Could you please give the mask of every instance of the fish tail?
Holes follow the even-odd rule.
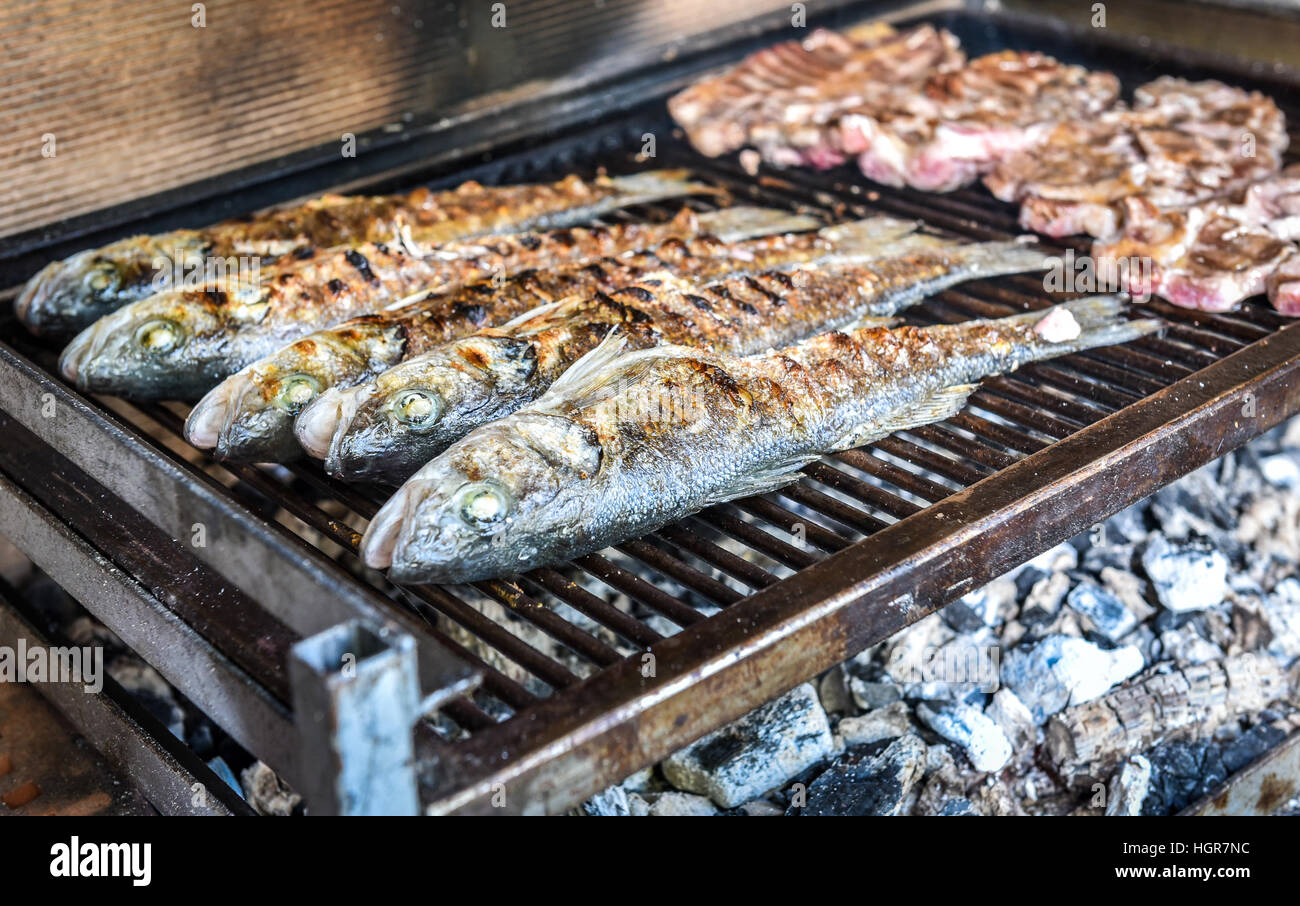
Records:
[[[836,259],[842,258],[848,260],[861,259],[878,255],[892,243],[907,237],[912,238],[919,225],[919,221],[905,220],[884,216],[878,216],[837,225],[823,229],[820,235],[832,244],[831,258]],[[915,237],[930,242],[942,241],[930,236],[919,235]]]
[[[1166,325],[1159,319],[1128,319],[1123,316],[1129,305],[1123,296],[1113,294],[1081,298],[1046,309],[1005,318],[993,323],[1031,327],[1030,360],[1050,357],[1093,348],[1121,344],[1161,330]]]
[[[618,204],[625,206],[646,203],[688,195],[705,194],[725,194],[725,189],[692,180],[690,171],[683,169],[650,171],[612,178],[610,182],[618,191]]]
[[[812,230],[821,226],[822,222],[811,216],[778,209],[742,205],[704,213],[698,215],[697,222],[700,232],[711,234],[726,242],[733,242],[755,237]]]

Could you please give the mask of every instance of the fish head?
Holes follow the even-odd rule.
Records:
[[[137,236],[121,240],[103,248],[83,251],[61,261],[50,263],[29,281],[15,302],[15,310],[19,319],[38,335],[59,338],[70,337],[93,322],[127,304],[149,296],[155,289],[159,276],[171,278],[175,262],[190,254],[201,254],[202,244],[196,239],[180,235],[167,234],[160,237]]]
[[[306,448],[325,451],[326,468],[331,474],[355,480],[402,479],[478,426],[517,409],[530,395],[537,368],[536,350],[530,342],[514,337],[484,334],[453,341],[392,368],[332,407],[324,401],[301,418],[297,433]]]
[[[125,306],[89,325],[70,342],[60,357],[61,374],[83,391],[113,394],[141,399],[195,399],[225,377],[228,370],[224,353],[228,345],[227,319],[218,303],[205,292],[167,291]]]
[[[549,412],[526,410],[479,428],[420,469],[377,513],[363,541],[362,554],[369,566],[388,569],[393,581],[455,583],[520,572],[582,547],[587,525],[591,525],[591,503],[605,457],[597,431],[584,423]]]
[[[289,461],[302,453],[292,431],[295,418],[332,383],[342,371],[364,369],[365,363],[338,345],[330,343],[317,334],[299,339],[231,375],[207,393],[192,410],[186,422],[186,439],[200,449],[214,449],[218,459],[241,461]]]

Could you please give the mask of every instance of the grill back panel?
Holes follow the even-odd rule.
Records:
[[[251,166],[264,175],[270,162],[297,165],[341,155],[344,133],[358,137],[358,155],[432,126],[442,119],[525,97],[539,97],[615,77],[716,40],[718,29],[790,7],[779,0],[722,0],[704,5],[685,0],[649,3],[630,0],[489,3],[466,0],[295,0],[270,4],[256,0],[213,0],[201,5],[204,27],[196,26],[195,4],[152,0],[122,0],[109,6],[64,0],[8,0],[0,4],[0,29],[5,45],[0,97],[6,125],[0,141],[0,238]]]

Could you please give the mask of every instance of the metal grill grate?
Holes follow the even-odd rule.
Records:
[[[564,565],[470,587],[396,587],[360,566],[355,554],[361,530],[384,498],[377,489],[339,484],[308,462],[273,468],[205,463],[180,440],[184,406],[94,403],[135,425],[143,438],[193,475],[216,476],[238,502],[283,524],[352,574],[354,582],[374,584],[394,607],[420,618],[430,634],[483,672],[481,687],[444,703],[420,742],[441,767],[426,781],[425,798],[444,808],[479,808],[487,783],[500,776],[528,777],[527,800],[553,808],[749,708],[766,696],[808,677],[807,668],[853,651],[978,585],[981,578],[1079,530],[1078,524],[1122,507],[1124,494],[1076,505],[1061,500],[1050,529],[981,560],[981,542],[951,544],[944,571],[917,580],[922,563],[907,560],[907,544],[919,549],[949,500],[952,513],[972,515],[972,485],[1001,476],[1063,441],[1270,336],[1289,321],[1260,303],[1226,314],[1193,313],[1153,301],[1148,307],[1170,323],[1164,335],[1028,366],[984,383],[963,412],[944,423],[917,428],[810,465],[802,481],[780,492],[717,506],[649,535]],[[765,172],[752,179],[730,160],[704,160],[675,140],[658,104],[591,131],[495,163],[483,178],[513,183],[632,166],[628,153],[646,130],[659,134],[659,166],[685,165],[730,191],[734,199],[814,212],[832,221],[882,214],[921,219],[938,231],[983,241],[1018,235],[1014,211],[975,187],[939,197],[863,184],[846,170]],[[880,617],[826,630],[837,633],[816,656],[776,658],[769,674],[744,677],[744,659],[765,646],[796,643],[821,607],[843,607],[865,595],[866,579],[835,585],[827,569],[884,555],[864,541],[885,532],[902,542],[894,558],[874,563],[878,583],[915,581],[902,597],[873,599]],[[1002,316],[1053,304],[1038,275],[971,282],[933,297],[906,314],[909,323],[930,324]],[[283,678],[266,674],[297,636],[283,632],[269,658],[226,639],[221,651],[269,689],[282,689]],[[545,746],[558,740],[587,767],[583,778],[542,771]],[[48,368],[55,354],[10,331],[12,345]],[[654,705],[689,692],[700,711],[691,723],[686,704],[657,718]],[[623,218],[666,219],[675,209],[660,205],[625,211]],[[1207,445],[1171,471],[1187,470],[1223,450]],[[1132,484],[1131,493],[1147,493],[1163,479],[1155,472]],[[658,662],[653,679],[637,673],[647,650]],[[616,713],[637,701],[637,719]],[[769,616],[785,629],[764,634]],[[1300,107],[1286,108],[1292,123],[1300,122]],[[1219,445],[1240,442],[1225,430]],[[606,764],[596,756],[619,750]],[[1056,460],[1042,459],[1044,475]]]

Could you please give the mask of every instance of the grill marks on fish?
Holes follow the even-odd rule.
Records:
[[[652,171],[628,176],[585,181],[574,175],[552,184],[487,187],[471,182],[450,191],[434,193],[421,188],[410,194],[378,197],[329,195],[292,207],[278,209],[201,229],[133,237],[50,264],[24,287],[16,306],[20,318],[32,331],[66,338],[122,306],[154,294],[157,259],[168,261],[168,269],[190,268],[195,260],[204,262],[203,280],[210,279],[206,262],[219,259],[258,257],[264,266],[276,262],[306,262],[320,255],[319,249],[375,246],[379,254],[388,256],[387,243],[431,245],[504,232],[561,227],[578,223],[620,206],[718,190],[689,180],[685,171]]]
[[[645,533],[712,504],[779,489],[800,477],[802,467],[824,454],[858,446],[899,430],[948,418],[961,409],[979,378],[1013,369],[1029,361],[1133,339],[1159,328],[1158,321],[1124,321],[1122,300],[1114,296],[1080,300],[1049,310],[994,321],[930,327],[872,328],[824,334],[782,350],[743,357],[673,346],[627,353],[616,339],[602,344],[534,404],[474,431],[420,469],[376,514],[360,548],[368,565],[388,568],[394,581],[463,582],[498,576],[566,560]],[[484,529],[457,517],[469,474],[499,485],[503,521]],[[1053,343],[1040,328],[1047,318],[1077,326],[1072,339]],[[580,457],[555,457],[554,443],[567,437],[588,438]],[[600,463],[586,478],[569,461]]]
[[[341,478],[398,479],[470,430],[535,400],[616,330],[628,349],[641,350],[662,345],[688,346],[742,355],[787,344],[820,330],[848,324],[865,317],[888,316],[923,297],[933,287],[991,272],[1003,273],[1044,267],[1045,255],[1015,243],[964,244],[917,235],[902,239],[862,263],[831,259],[780,271],[734,276],[706,284],[663,273],[613,291],[568,299],[500,328],[486,330],[411,358],[350,394],[346,416],[339,416],[325,455],[327,470]],[[437,394],[437,413],[414,431],[393,423],[391,404],[407,391]],[[535,367],[522,370],[499,358],[485,362],[460,350],[505,349],[522,343],[532,350]],[[747,394],[711,372],[666,389],[716,392],[744,400]],[[304,413],[303,445],[319,456],[328,420]]]

